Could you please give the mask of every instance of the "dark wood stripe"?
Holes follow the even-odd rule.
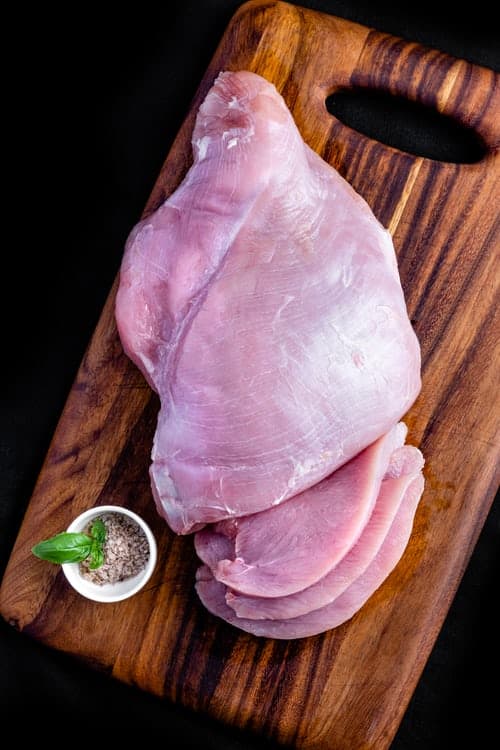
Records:
[[[483,326],[477,332],[472,343],[468,348],[463,357],[457,364],[455,375],[454,379],[440,395],[440,399],[430,417],[428,418],[422,440],[422,444],[425,446],[433,433],[436,422],[442,422],[441,414],[445,412],[451,398],[458,393],[460,385],[463,381],[468,369],[477,358],[479,353],[482,355],[480,359],[484,359],[484,346],[487,337]],[[465,416],[469,417],[471,415],[467,414]],[[480,351],[482,346],[483,351]]]
[[[454,363],[453,376],[447,382],[446,386],[442,390],[439,400],[434,409],[429,417],[423,434],[422,443],[425,447],[427,440],[432,433],[435,420],[442,414],[446,412],[449,400],[459,387],[465,372],[472,363],[481,361],[484,357],[484,345],[486,343],[483,326],[479,325],[476,329],[474,339],[464,351],[463,356],[458,362]],[[479,266],[485,257],[480,255],[475,260],[473,268],[461,287],[460,292],[457,296],[459,298],[467,289],[476,273]],[[491,234],[499,235],[498,231],[492,230]],[[497,229],[500,229],[500,221],[497,225]],[[457,313],[455,309],[450,317]],[[483,346],[483,352],[479,351]],[[478,371],[478,377],[482,376]],[[425,366],[424,368],[424,378],[425,376]]]
[[[440,344],[445,331],[447,330],[452,319],[457,313],[456,307],[451,305],[448,315],[441,319],[441,326],[439,331],[440,339],[434,340],[431,346],[428,346],[422,359],[422,368],[425,373],[427,365],[436,349]],[[460,287],[455,296],[455,300],[460,301],[461,297],[469,288],[477,274],[478,269],[485,260],[483,253],[475,257],[469,272],[465,277]],[[498,235],[497,227],[493,227],[490,234],[492,236]]]
[[[433,211],[433,216],[430,223],[425,227],[426,243],[431,243],[450,202],[453,198],[453,187],[457,179],[458,173],[456,169],[449,173],[449,177],[444,186],[438,186],[439,196],[436,196],[437,210]],[[420,294],[420,298],[414,313],[415,317],[420,318],[422,309],[433,286],[440,273],[441,268],[446,256],[446,249],[451,242],[451,238],[449,238],[434,263],[432,271],[425,285],[421,290]],[[428,183],[432,190],[433,184],[441,173],[441,165],[434,163],[431,168]],[[452,230],[452,235],[459,229],[460,223],[460,217],[458,217]],[[413,227],[416,227],[419,216],[415,214]],[[425,200],[421,201],[425,204]]]
[[[493,238],[498,235],[498,220],[491,228],[489,235],[486,239],[483,253],[479,253],[475,256],[474,261],[455,295],[455,300],[459,301],[466,291],[470,288],[480,266],[485,259],[485,253],[489,247]],[[425,375],[427,364],[430,360],[435,350],[440,344],[443,336],[456,312],[456,307],[450,304],[447,316],[441,318],[441,325],[431,345],[426,347],[422,357],[422,369]],[[430,280],[426,287],[430,294],[434,281],[436,281],[438,275],[436,271],[437,266],[441,265],[446,256],[442,253],[439,258]],[[423,316],[425,308],[425,299],[421,296],[422,307],[421,311],[417,310],[417,317]],[[451,249],[453,237],[446,243],[444,250]],[[459,228],[458,223],[454,229],[457,230],[451,234],[457,233]],[[472,227],[471,233],[475,230]]]

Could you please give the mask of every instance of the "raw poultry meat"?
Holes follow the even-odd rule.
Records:
[[[324,606],[310,611],[300,616],[286,619],[249,619],[237,616],[236,612],[226,603],[226,587],[214,578],[208,566],[204,565],[198,570],[196,588],[202,602],[210,612],[243,630],[255,635],[281,639],[292,639],[314,635],[338,626],[353,616],[389,575],[399,560],[408,542],[411,532],[415,511],[423,490],[424,482],[422,474],[418,472],[416,476],[408,475],[397,478],[389,478],[382,483],[380,502],[400,505],[390,529],[380,548],[367,568],[340,595]]]
[[[420,388],[420,351],[407,314],[390,236],[347,182],[304,143],[291,115],[274,86],[251,72],[221,73],[198,111],[193,137],[194,162],[181,185],[157,211],[139,223],[129,237],[123,262],[116,306],[118,328],[124,348],[160,396],[161,406],[152,454],[151,481],[157,507],[176,533],[187,533],[223,519],[233,519],[274,507],[321,481],[391,429],[412,404]]]
[[[294,594],[270,598],[247,596],[235,591],[226,592],[226,601],[239,617],[254,619],[284,619],[297,617],[324,606],[338,597],[363,573],[372,562],[385,539],[403,500],[404,493],[399,491],[396,484],[391,485],[385,480],[381,487],[375,507],[361,535],[345,556],[324,576],[314,584]],[[412,446],[405,446],[404,450],[407,454],[406,477],[410,482],[416,479],[424,463],[420,451]]]
[[[231,540],[231,554],[219,559],[211,566],[215,578],[234,590],[255,596],[268,597],[280,597],[300,591],[320,580],[343,559],[365,527],[371,515],[393,451],[403,445],[407,429],[401,422],[389,432],[321,482],[280,505],[257,514],[221,522],[198,533],[195,538],[196,551],[202,560],[213,559],[213,553],[205,549],[214,543],[219,547],[221,543],[215,538],[223,536]]]
[[[158,509],[176,533],[196,532],[195,547],[204,564],[198,571],[196,589],[209,611],[250,633],[278,638],[304,637],[336,626],[352,616],[387,577],[405,549],[423,486],[423,459],[418,449],[404,445],[407,427],[399,421],[420,391],[420,349],[408,318],[392,242],[363,199],[339,175],[304,143],[285,103],[272,84],[251,72],[221,73],[199,109],[192,138],[194,162],[181,185],[155,212],[139,223],[130,234],[122,265],[116,304],[116,320],[124,349],[159,395],[161,405],[152,453],[151,486]]]

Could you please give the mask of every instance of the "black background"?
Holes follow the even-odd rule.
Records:
[[[4,142],[4,164],[13,163],[12,175],[4,169],[4,186],[12,200],[4,225],[2,262],[3,358],[0,525],[0,573],[4,569],[65,399],[118,267],[126,235],[139,216],[202,75],[229,20],[240,2],[228,0],[188,1],[169,7],[143,4],[108,15],[87,5],[68,6],[72,11],[31,11],[5,25],[3,34],[12,44],[4,90],[4,122],[13,129]],[[273,746],[258,737],[228,728],[123,685],[21,635],[0,620],[0,705],[4,729],[14,728],[20,740],[34,729],[46,741],[63,725],[74,725],[73,742],[99,742],[108,736],[119,741],[129,740],[131,731],[140,729],[144,745],[158,739],[165,747],[246,750]],[[498,586],[500,512],[497,503],[488,520],[391,750],[446,747],[470,732],[476,747],[484,746],[480,738],[495,729],[495,686],[498,621],[493,612]],[[367,2],[303,1],[302,5],[339,15],[428,45],[498,70],[500,63],[495,27],[483,3],[464,10],[416,4],[393,7]]]

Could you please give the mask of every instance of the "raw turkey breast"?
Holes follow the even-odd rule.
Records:
[[[199,110],[192,138],[194,162],[181,185],[157,211],[138,224],[130,235],[122,265],[115,313],[123,346],[161,398],[161,406],[152,454],[151,483],[158,509],[176,533],[196,531],[203,525],[265,511],[312,487],[391,430],[413,402],[420,389],[420,349],[408,319],[391,239],[364,201],[339,174],[305,144],[281,96],[269,82],[251,72],[221,73]],[[352,543],[361,529],[354,524]]]
[[[256,635],[282,639],[290,639],[314,635],[338,626],[353,616],[389,575],[401,557],[410,537],[415,511],[423,490],[424,480],[420,470],[395,478],[388,478],[382,482],[378,503],[385,507],[389,505],[398,508],[394,519],[386,536],[366,568],[326,604],[298,616],[278,619],[254,619],[239,617],[229,604],[226,586],[215,579],[209,567],[205,564],[198,570],[196,588],[202,602],[210,612],[245,631]],[[349,557],[358,554],[357,544]],[[361,538],[358,546],[367,542]]]
[[[231,554],[211,564],[215,578],[235,590],[256,596],[281,596],[300,591],[321,579],[344,557],[365,527],[374,507],[392,453],[404,443],[406,427],[401,423],[349,462],[318,484],[280,505],[254,515],[222,522],[201,531],[195,537],[196,550],[202,561],[214,560],[214,554],[206,550],[213,542],[215,536],[225,536],[232,541]]]
[[[407,487],[419,478],[415,487],[420,487],[423,459],[419,450],[411,446],[405,446],[406,462],[400,473],[395,472],[392,457],[383,477],[379,475],[375,480],[373,491],[377,494],[376,504],[365,526],[356,541],[338,562],[332,557],[332,564],[329,570],[314,583],[293,594],[285,595],[285,586],[280,594],[274,595],[248,596],[233,588],[226,589],[226,601],[239,617],[254,619],[286,619],[300,616],[330,603],[346,590],[368,567],[373,561],[386,537],[401,506]],[[196,537],[196,550],[203,562],[207,564],[215,578],[223,581],[218,568],[219,561],[232,552],[234,558],[234,540],[232,551],[210,542],[210,535],[203,529]],[[310,560],[314,561],[317,554],[319,541],[312,535],[308,541]],[[200,549],[198,536],[208,538],[206,546]],[[335,486],[335,477],[345,470],[344,466],[332,475],[331,484]],[[304,522],[309,521],[308,507],[304,514]],[[346,489],[347,496],[353,501],[352,490]],[[287,577],[286,563],[282,569],[282,577]],[[336,511],[333,503],[329,515],[334,515]],[[304,562],[304,568],[309,571],[309,562]],[[402,478],[401,482],[391,481]],[[353,459],[348,466],[358,460]],[[276,512],[272,510],[265,513]]]

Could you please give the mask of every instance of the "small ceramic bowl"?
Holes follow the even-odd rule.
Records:
[[[129,598],[143,588],[151,576],[155,567],[157,558],[157,547],[155,539],[149,526],[140,516],[124,507],[111,505],[104,505],[91,508],[76,517],[67,529],[68,532],[82,532],[94,518],[110,513],[121,514],[133,519],[144,532],[149,546],[149,559],[144,568],[136,575],[119,582],[113,583],[97,584],[87,579],[80,573],[80,563],[66,563],[61,566],[68,582],[76,591],[86,598],[99,602],[117,602]]]

